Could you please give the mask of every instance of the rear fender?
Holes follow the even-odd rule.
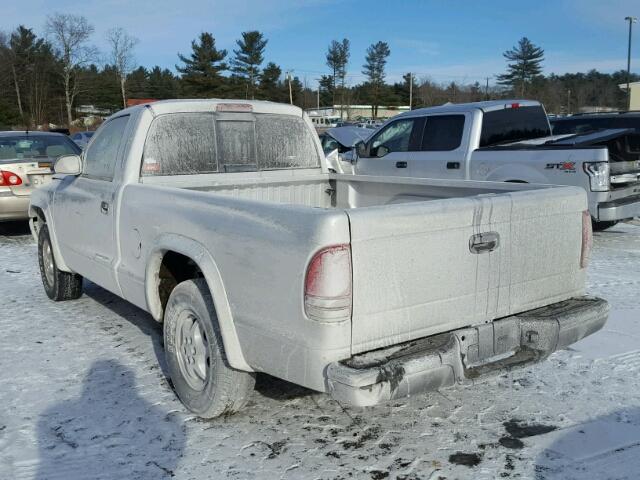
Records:
[[[163,310],[158,290],[160,278],[159,274],[163,257],[167,251],[173,251],[186,256],[195,262],[203,274],[212,295],[225,350],[229,364],[234,368],[246,371],[253,371],[244,358],[233,319],[225,288],[218,268],[213,258],[203,245],[192,239],[176,234],[169,233],[160,235],[155,241],[147,260],[145,276],[145,293],[148,309],[155,320],[161,322],[163,317]]]
[[[550,181],[542,173],[531,167],[520,164],[518,165],[503,165],[491,171],[484,180],[491,181],[497,181],[501,182],[510,181],[516,181],[529,183],[546,184]]]

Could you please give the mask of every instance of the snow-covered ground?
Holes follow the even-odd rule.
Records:
[[[365,478],[380,479],[527,478],[550,479],[593,478],[638,478],[640,467],[640,308],[637,304],[640,287],[640,225],[625,224],[596,235],[589,277],[588,292],[609,299],[613,312],[604,330],[537,365],[474,385],[452,388],[372,408],[346,408],[326,396],[268,377],[262,377],[247,409],[236,416],[205,422],[187,413],[176,399],[163,374],[161,330],[147,314],[94,285],[85,283],[86,293],[78,302],[50,303],[42,289],[36,262],[36,247],[24,228],[0,225],[0,479],[148,478],[211,479],[226,478],[303,479]]]

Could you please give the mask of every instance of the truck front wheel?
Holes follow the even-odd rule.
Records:
[[[255,384],[255,374],[234,369],[228,363],[226,358],[212,298],[205,280],[200,278],[181,282],[172,290],[167,303],[164,319],[164,334],[165,354],[169,372],[174,388],[179,398],[188,409],[203,418],[211,418],[240,410],[247,402]]]
[[[50,238],[46,224],[41,227],[38,236],[38,258],[41,277],[45,292],[49,298],[55,301],[60,301],[78,299],[82,294],[83,277],[75,273],[65,272],[58,269],[54,257]]]

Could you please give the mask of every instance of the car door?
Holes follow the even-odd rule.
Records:
[[[425,117],[424,131],[420,140],[419,151],[414,154],[414,161],[409,165],[408,173],[411,177],[457,179],[465,179],[466,156],[468,141],[469,129],[464,129],[467,120],[465,114],[447,114],[445,115],[432,115]]]
[[[390,122],[367,141],[364,155],[359,155],[354,169],[356,174],[365,175],[388,176],[407,176],[407,169],[414,157],[413,156],[419,144],[418,142],[421,136],[424,118],[415,117],[397,119]]]
[[[83,173],[77,177],[69,176],[64,179],[55,194],[54,207],[54,223],[61,252],[67,264],[71,269],[112,292],[119,293],[114,271],[117,249],[115,234],[116,203],[115,199],[119,184],[120,172],[115,171],[123,152],[126,128],[130,117],[125,115],[110,120],[100,127],[94,140],[83,156]]]

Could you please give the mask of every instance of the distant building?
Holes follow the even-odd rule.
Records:
[[[109,109],[96,107],[95,105],[88,105],[80,105],[75,108],[76,112],[79,116],[90,116],[105,117],[111,115],[113,112]]]
[[[604,106],[583,106],[578,109],[579,114],[580,113],[594,113],[611,112],[615,112],[619,110],[620,109],[612,107]]]
[[[636,82],[632,82],[628,85],[631,91],[630,100],[630,110],[640,110],[640,81]],[[619,88],[625,92],[627,91],[627,84],[625,83],[619,85]]]
[[[331,106],[305,110],[311,118],[326,119],[331,119],[356,120],[360,118],[371,118],[372,114],[372,105],[336,105]],[[382,119],[386,119],[410,110],[410,106],[378,106],[378,111],[377,118]]]
[[[143,104],[152,103],[158,101],[157,99],[148,98],[140,99],[133,99],[131,98],[126,100],[126,104],[128,108],[129,107]]]

